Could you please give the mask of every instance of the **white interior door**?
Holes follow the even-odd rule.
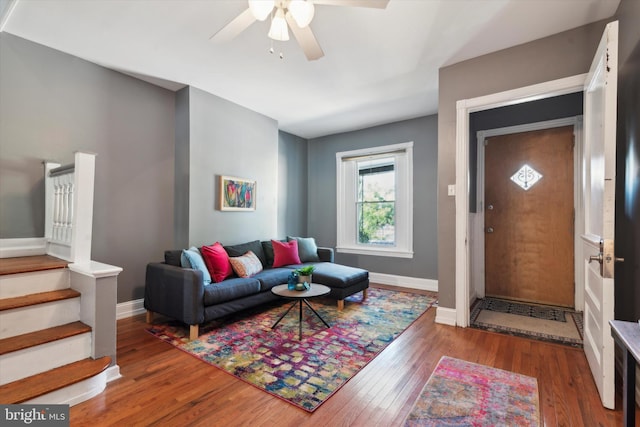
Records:
[[[604,406],[611,409],[615,408],[614,345],[608,321],[614,317],[614,271],[615,257],[613,251],[615,220],[615,178],[617,71],[617,49],[618,23],[614,22],[607,25],[587,77],[584,90],[584,172],[583,192],[585,207],[585,229],[582,235],[585,273],[584,350]]]

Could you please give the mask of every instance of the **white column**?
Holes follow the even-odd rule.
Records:
[[[95,154],[79,152],[75,152],[75,180],[73,195],[73,217],[71,243],[71,261],[78,263],[85,263],[91,260],[92,225],[93,213],[94,184],[95,164]]]

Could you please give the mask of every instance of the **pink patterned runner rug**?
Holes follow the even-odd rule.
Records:
[[[201,328],[202,333],[198,340],[188,341],[189,329],[177,321],[152,326],[148,331],[158,338],[260,389],[310,412],[315,410],[385,348],[430,307],[435,303],[435,298],[417,294],[374,288],[369,288],[369,298],[361,302],[361,292],[346,299],[344,311],[339,312],[333,300],[319,298],[310,300],[313,307],[332,327],[327,329],[306,306],[303,313],[302,340],[298,339],[298,309],[292,310],[275,329],[270,329],[290,303],[262,306],[230,317],[221,322],[213,322]]]
[[[457,359],[443,356],[421,392],[405,422],[405,427],[422,426],[540,426],[540,412],[538,386],[536,378]]]

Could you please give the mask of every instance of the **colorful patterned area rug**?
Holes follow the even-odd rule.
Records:
[[[313,307],[332,327],[327,329],[316,316],[304,305],[302,339],[298,339],[299,312],[297,306],[272,330],[274,324],[291,302],[259,307],[201,327],[201,334],[198,340],[188,341],[188,328],[178,322],[155,325],[147,330],[155,336],[200,359],[244,381],[310,412],[315,410],[387,346],[431,306],[435,303],[435,298],[416,294],[370,287],[367,300],[361,301],[362,292],[346,299],[344,310],[339,312],[335,301],[321,298],[309,300]]]
[[[477,300],[471,310],[470,322],[472,327],[485,330],[573,346],[581,347],[583,343],[583,314],[566,308],[541,305],[528,304],[488,297]]]
[[[443,356],[421,392],[405,422],[405,427],[428,426],[540,426],[540,411],[537,379],[507,371],[473,363],[449,357]]]

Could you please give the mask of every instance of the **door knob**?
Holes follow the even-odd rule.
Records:
[[[494,231],[493,227],[488,227],[486,231],[488,232],[486,233],[493,233]]]
[[[623,262],[625,259],[614,256],[614,241],[611,239],[600,239],[600,251],[598,255],[593,255],[589,257],[589,263],[593,261],[598,261],[600,265],[600,275],[604,278],[614,278],[614,274],[615,268],[614,269],[615,262]]]
[[[602,252],[597,255],[591,255],[589,258],[589,263],[596,261],[601,264],[602,264],[603,259],[603,255]]]

